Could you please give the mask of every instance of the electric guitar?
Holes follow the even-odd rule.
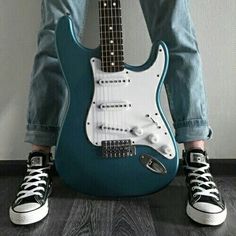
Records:
[[[58,56],[66,83],[68,94],[65,107],[65,111],[55,153],[55,163],[58,173],[69,186],[82,193],[99,196],[122,197],[147,195],[158,191],[168,185],[175,176],[178,168],[179,159],[176,144],[171,130],[162,111],[160,103],[160,93],[167,70],[168,64],[168,51],[164,42],[158,42],[153,44],[149,59],[141,66],[132,66],[124,63],[122,29],[121,7],[120,0],[99,0],[100,46],[95,49],[87,49],[78,41],[73,28],[72,20],[69,15],[64,16],[59,20],[56,30],[56,44]]]

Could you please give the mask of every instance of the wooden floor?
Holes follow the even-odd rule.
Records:
[[[179,176],[173,181],[169,187],[156,194],[146,197],[131,199],[104,200],[88,197],[77,193],[65,186],[58,176],[54,176],[53,191],[49,201],[50,210],[48,216],[42,221],[29,226],[16,226],[11,223],[8,216],[8,208],[14,197],[22,177],[14,176],[0,176],[0,236],[28,235],[33,236],[59,236],[63,235],[72,236],[82,235],[95,236],[108,236],[112,235],[116,236],[125,235],[150,236],[154,235],[167,236],[205,236],[236,236],[236,177],[229,176],[221,177],[216,177],[215,179],[227,203],[228,213],[227,221],[220,226],[214,227],[207,227],[199,225],[191,221],[187,216],[185,212],[185,207],[187,194],[183,176]]]

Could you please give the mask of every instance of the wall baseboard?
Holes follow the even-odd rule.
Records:
[[[210,159],[211,173],[215,176],[236,176],[236,159]],[[19,160],[15,161],[11,160],[3,160],[1,161],[0,162],[0,176],[22,176],[25,174],[26,170],[26,161],[24,160]],[[177,175],[180,176],[184,175],[183,169],[182,166],[182,162],[180,159],[179,169]],[[53,166],[52,171],[53,175],[58,175],[56,171],[55,166]]]

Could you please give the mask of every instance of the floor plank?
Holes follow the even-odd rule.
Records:
[[[226,201],[228,210],[228,216],[226,222],[220,226],[216,227],[207,227],[199,225],[191,221],[187,216],[185,212],[185,208],[187,193],[183,176],[179,176],[165,189],[158,193],[145,197],[137,198],[115,199],[101,199],[93,197],[89,197],[78,193],[67,187],[56,175],[53,182],[53,191],[49,202],[50,210],[48,216],[42,221],[29,226],[16,226],[11,223],[8,216],[8,209],[16,193],[22,177],[16,176],[0,176],[0,236],[13,236],[17,235],[28,236],[43,236],[47,235],[64,236],[86,235],[90,236],[118,236],[122,235],[141,236],[173,236],[201,236],[205,235],[210,236],[236,236],[236,226],[235,222],[236,216],[236,177],[226,176],[217,177],[215,179]]]

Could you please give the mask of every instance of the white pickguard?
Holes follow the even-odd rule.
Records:
[[[95,87],[93,100],[87,117],[86,128],[87,135],[91,143],[97,146],[101,146],[101,142],[105,140],[131,140],[134,145],[146,145],[151,147],[169,159],[175,158],[175,148],[170,134],[164,122],[161,117],[160,112],[156,104],[156,94],[158,85],[164,71],[165,61],[165,55],[164,50],[160,44],[158,56],[156,60],[151,67],[146,70],[139,72],[130,71],[126,69],[120,72],[110,73],[104,72],[100,70],[101,60],[92,57],[91,62],[94,79],[94,87]]]

